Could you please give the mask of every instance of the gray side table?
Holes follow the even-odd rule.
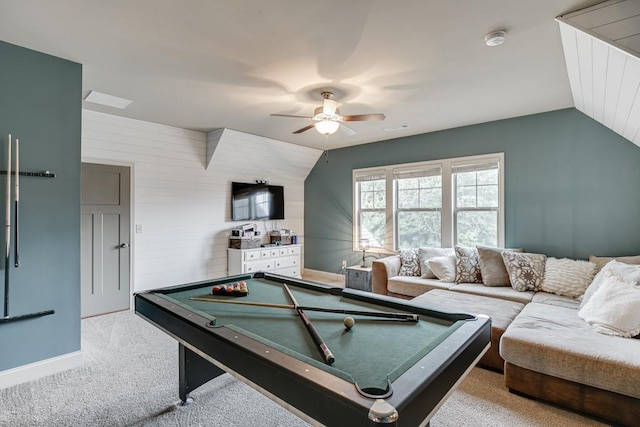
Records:
[[[346,269],[346,279],[345,284],[347,288],[362,290],[371,292],[372,272],[372,267],[351,266]]]

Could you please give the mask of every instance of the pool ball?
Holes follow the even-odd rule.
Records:
[[[355,320],[351,317],[346,317],[344,320],[344,325],[347,330],[351,329],[355,324]]]

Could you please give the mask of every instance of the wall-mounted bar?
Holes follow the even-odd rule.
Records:
[[[21,171],[23,172],[19,172],[19,176],[36,177],[51,178],[55,178],[56,174],[48,171],[32,172],[27,172]],[[7,174],[6,170],[0,170],[0,175],[5,175]],[[14,175],[14,173],[11,174]]]

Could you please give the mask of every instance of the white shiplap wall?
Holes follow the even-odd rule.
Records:
[[[132,166],[132,291],[141,291],[170,285],[202,280],[226,275],[228,237],[230,229],[238,224],[230,221],[230,181],[252,182],[256,179],[264,179],[285,187],[285,203],[286,221],[258,223],[263,232],[270,227],[290,228],[300,233],[303,242],[304,192],[304,181],[322,151],[225,129],[208,166],[207,150],[207,134],[84,110],[82,130],[82,162],[100,163]],[[142,224],[143,232],[135,235],[135,224]],[[279,162],[274,162],[273,153],[284,156]]]
[[[640,145],[640,0],[611,0],[586,9],[557,18],[560,28],[568,75],[575,106],[580,111],[636,144]]]

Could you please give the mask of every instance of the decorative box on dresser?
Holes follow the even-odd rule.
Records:
[[[271,272],[277,274],[301,278],[301,245],[281,245],[277,246],[262,247],[253,249],[228,249],[228,275],[235,275],[260,271]]]

